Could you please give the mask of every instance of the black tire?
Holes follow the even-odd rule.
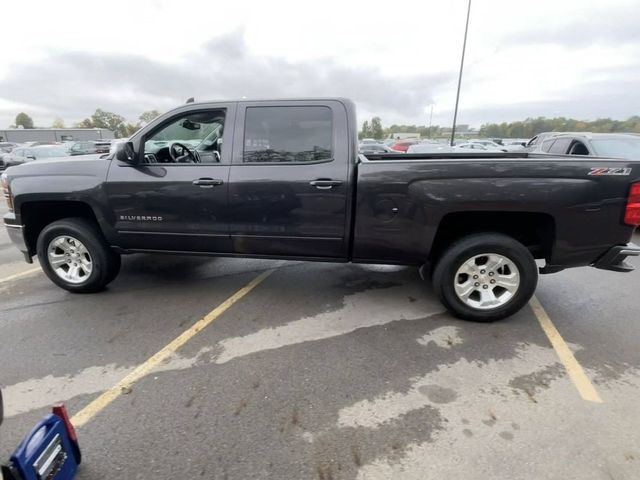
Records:
[[[538,269],[534,258],[529,250],[522,244],[511,237],[502,234],[492,233],[481,233],[467,236],[453,243],[441,256],[438,260],[432,275],[433,287],[440,300],[451,313],[461,319],[480,322],[490,322],[502,319],[515,313],[525,306],[535,291],[538,279]],[[484,254],[496,254],[507,258],[517,267],[519,275],[519,284],[516,291],[504,304],[491,308],[483,309],[473,307],[463,301],[456,293],[455,283],[461,281],[457,275],[458,270],[466,261]]]
[[[106,280],[106,284],[104,285],[111,283],[118,275],[120,271],[121,265],[121,256],[118,254],[110,250],[111,258],[108,266],[109,270]]]
[[[37,241],[37,254],[43,270],[52,282],[64,289],[76,293],[91,293],[100,291],[115,278],[119,271],[120,265],[120,256],[109,248],[96,225],[83,218],[67,218],[49,224],[41,232]],[[68,236],[78,240],[83,244],[90,256],[92,267],[89,275],[78,283],[72,283],[59,276],[50,265],[48,257],[48,249],[50,242],[60,236]]]

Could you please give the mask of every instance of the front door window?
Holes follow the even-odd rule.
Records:
[[[225,116],[224,110],[208,110],[206,111],[189,113],[174,119],[150,135],[144,143],[144,163],[183,164],[204,163],[209,164],[221,162]]]

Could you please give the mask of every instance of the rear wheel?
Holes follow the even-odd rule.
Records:
[[[537,285],[538,271],[534,258],[527,248],[513,238],[500,234],[487,233],[468,236],[454,243],[439,259],[433,273],[433,283],[435,291],[444,305],[456,316],[462,319],[485,322],[498,320],[514,314],[526,304],[533,294]]]
[[[83,218],[70,218],[57,221],[45,227],[39,235],[37,243],[37,251],[39,260],[44,272],[55,284],[69,291],[81,293],[94,292],[101,290],[117,275],[120,265],[120,256],[110,249],[95,226]]]

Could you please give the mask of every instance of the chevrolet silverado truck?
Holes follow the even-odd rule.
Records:
[[[97,292],[118,276],[121,254],[144,252],[406,265],[412,265],[431,275],[433,289],[447,308],[458,317],[478,321],[496,320],[513,314],[525,305],[535,291],[538,275],[584,265],[623,273],[634,269],[624,258],[640,254],[640,248],[629,241],[640,220],[640,161],[524,153],[451,153],[358,155],[356,108],[350,100],[336,98],[274,101],[238,101],[185,104],[157,118],[105,156],[42,160],[10,168],[3,174],[3,190],[11,211],[3,217],[10,236],[30,263],[36,254],[45,273],[55,284],[72,292]]]

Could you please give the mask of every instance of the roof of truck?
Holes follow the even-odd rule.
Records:
[[[344,97],[294,97],[290,98],[251,98],[229,99],[209,99],[201,101],[196,101],[178,106],[191,105],[200,105],[214,103],[225,103],[248,102],[254,103],[255,102],[290,102],[294,101],[297,102],[310,101],[314,102],[321,101],[336,101],[353,104],[354,103],[351,99]]]
[[[558,132],[552,136],[555,137],[564,136],[579,137],[591,140],[596,139],[626,138],[631,137],[637,138],[640,135],[636,133],[626,133],[618,132],[614,133],[584,132]]]

